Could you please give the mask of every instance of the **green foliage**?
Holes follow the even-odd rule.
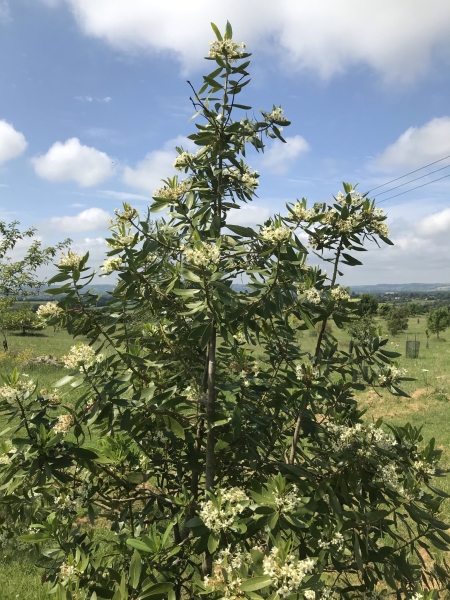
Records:
[[[41,319],[32,309],[31,305],[28,303],[22,302],[18,310],[8,310],[3,313],[0,313],[0,326],[3,331],[19,331],[24,335],[30,332],[42,331],[46,326],[46,322]]]
[[[361,264],[350,252],[362,250],[367,240],[390,242],[383,212],[346,182],[331,207],[319,203],[308,209],[306,199],[287,205],[287,215],[276,215],[255,229],[229,223],[230,212],[253,200],[259,176],[244,163],[247,144],[262,152],[265,135],[283,141],[280,128],[290,125],[276,106],[257,119],[248,117],[252,109],[236,102],[249,79],[246,48],[233,42],[229,23],[223,36],[218,30],[209,55],[215,66],[193,98],[196,115],[203,117],[190,137],[200,150],[194,155],[180,149],[174,165],[188,177],[166,179],[145,216],[126,204],[111,226],[110,251],[103,268],[116,271],[119,281],[106,305],[98,309],[96,295],[82,292],[94,276],[85,257],[69,253],[60,264],[52,292],[66,295],[59,303],[60,315],[53,304],[42,310],[71,334],[86,336],[91,346],[81,344],[62,359],[71,373],[55,384],[58,389],[70,385],[81,393],[74,407],[55,403],[55,394],[39,396],[29,380],[16,371],[3,376],[0,411],[10,422],[12,440],[3,442],[0,466],[0,499],[9,514],[3,525],[9,536],[41,548],[40,562],[49,594],[58,600],[111,598],[115,600],[230,598],[264,599],[329,597],[358,598],[381,592],[409,599],[424,586],[445,589],[449,584],[447,569],[434,563],[435,549],[447,550],[450,537],[439,515],[443,494],[434,484],[440,453],[433,440],[424,443],[420,428],[408,426],[383,430],[380,422],[364,425],[353,392],[371,386],[402,396],[403,373],[390,361],[399,355],[386,349],[387,341],[373,335],[351,353],[341,351],[327,324],[332,320],[338,329],[352,321],[358,309],[338,282],[341,263],[350,266]],[[297,345],[298,332],[314,329],[321,322],[314,350],[306,353]],[[332,274],[308,265],[309,251],[301,241],[305,231],[315,255],[332,265]],[[109,522],[113,540],[98,540],[91,525]],[[230,286],[241,274],[249,284],[244,292]],[[152,226],[150,216],[163,210],[169,214]],[[420,550],[426,548],[432,563],[424,563]],[[82,526],[80,517],[88,517],[91,526]],[[363,373],[363,383],[355,383],[357,373]],[[256,362],[253,350],[263,349]]]
[[[393,308],[392,305],[388,304],[384,303],[386,304],[382,304],[378,309],[378,311],[379,315],[385,318],[388,316],[392,309]]]
[[[430,332],[436,334],[439,339],[439,333],[445,331],[450,325],[450,313],[447,307],[444,307],[433,310],[431,310],[427,316],[427,327]]]
[[[32,228],[21,232],[18,228],[19,223],[15,221],[8,224],[0,220],[0,295],[15,298],[20,295],[34,294],[45,283],[39,276],[39,268],[51,262],[57,252],[70,244],[71,240],[67,239],[53,247],[42,248],[42,243],[38,240],[32,241],[23,258],[18,261],[12,260],[10,253],[19,241],[33,238],[36,230]]]
[[[388,332],[392,335],[396,335],[408,329],[408,311],[406,307],[393,307],[387,316],[386,321]]]
[[[359,311],[362,316],[367,315],[373,315],[377,313],[378,306],[378,302],[377,298],[373,295],[369,293],[363,293],[360,298],[359,303]]]
[[[351,323],[348,328],[348,331],[354,340],[361,344],[369,342],[372,337],[376,336],[376,325],[373,317],[370,313],[358,318]]]

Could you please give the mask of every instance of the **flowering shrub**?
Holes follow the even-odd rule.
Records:
[[[252,109],[235,102],[248,80],[248,53],[233,41],[229,24],[223,36],[214,25],[217,38],[208,54],[215,67],[192,100],[203,121],[189,138],[201,149],[193,155],[178,147],[175,165],[188,177],[164,180],[145,216],[126,203],[111,222],[107,268],[119,266],[117,284],[106,306],[97,308],[97,296],[85,291],[94,275],[84,258],[69,253],[61,262],[50,293],[64,293],[56,319],[70,334],[86,336],[90,344],[76,344],[63,360],[69,374],[51,387],[57,390],[70,384],[80,392],[75,406],[65,406],[63,394],[39,393],[16,372],[5,378],[0,393],[0,410],[16,428],[0,454],[0,498],[9,518],[0,524],[9,537],[42,547],[40,561],[48,593],[58,600],[234,599],[351,599],[388,597],[409,600],[429,600],[450,586],[446,563],[433,550],[449,550],[450,537],[440,515],[443,493],[435,483],[443,473],[434,441],[424,442],[420,429],[364,422],[354,392],[380,386],[401,397],[404,375],[392,361],[400,355],[386,349],[387,341],[369,332],[351,354],[340,350],[332,331],[352,321],[358,308],[338,282],[342,263],[348,267],[360,264],[353,254],[372,241],[390,244],[384,216],[372,200],[346,183],[331,205],[308,205],[305,199],[287,205],[286,211],[253,228],[234,225],[230,213],[253,199],[259,175],[244,164],[246,143],[261,152],[266,135],[283,141],[279,124],[290,125],[280,108],[273,107],[260,121],[247,116],[234,120],[235,111]],[[315,350],[306,354],[298,345],[298,332],[317,329]],[[331,273],[307,264],[312,253],[316,263],[331,265]],[[99,522],[112,530],[106,539],[94,531]],[[243,291],[231,285],[241,275],[248,284]],[[165,210],[166,218],[153,222],[151,216]]]

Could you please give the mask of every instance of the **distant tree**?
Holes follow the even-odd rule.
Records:
[[[373,295],[369,293],[363,293],[360,298],[359,307],[360,314],[363,315],[376,314],[378,307],[378,302],[377,298]]]
[[[379,307],[378,311],[381,316],[385,318],[387,318],[393,307],[389,304],[383,304]]]
[[[2,296],[0,298],[0,331],[5,341],[7,341],[6,333],[8,330],[8,325],[10,317],[14,303],[14,299]]]
[[[363,344],[375,334],[376,325],[373,317],[370,313],[363,316],[352,322],[348,328],[348,331],[352,338],[358,342],[358,343]]]
[[[5,313],[3,319],[3,331],[21,331],[24,336],[29,332],[41,330],[45,328],[46,324],[32,309],[28,303],[23,303],[19,310],[11,310]]]
[[[392,308],[388,315],[386,319],[388,332],[392,335],[396,335],[400,333],[408,328],[408,311],[406,307],[400,307],[396,308]]]
[[[421,315],[423,311],[422,306],[421,304],[415,302],[411,302],[406,306],[408,307],[408,311],[410,316],[417,316]]]
[[[450,326],[450,313],[448,308],[443,307],[436,309],[430,311],[427,317],[427,326],[428,330],[432,333],[436,333],[438,339],[439,338],[439,334]]]
[[[43,248],[41,241],[37,240],[32,241],[22,260],[14,261],[10,254],[19,241],[34,238],[36,230],[32,228],[22,231],[18,227],[19,223],[15,221],[8,224],[0,220],[0,295],[17,299],[18,296],[32,295],[46,282],[39,275],[39,268],[51,262],[58,251],[65,248],[71,243],[70,238],[52,247]]]

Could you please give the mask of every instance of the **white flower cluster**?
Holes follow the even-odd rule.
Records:
[[[306,383],[310,383],[315,380],[319,379],[320,373],[316,366],[312,365],[298,364],[300,365],[296,365],[296,376],[299,381]]]
[[[436,471],[436,469],[434,465],[426,462],[422,460],[418,460],[413,463],[413,467],[418,471],[420,471],[428,475],[434,475]]]
[[[139,211],[127,203],[123,203],[124,210],[120,212],[120,209],[115,209],[114,212],[116,216],[117,221],[122,222],[128,221],[139,216]]]
[[[239,330],[236,334],[233,335],[233,337],[237,342],[239,344],[244,344],[246,341],[246,339],[243,331]]]
[[[197,390],[195,386],[191,385],[189,385],[184,391],[183,393],[189,400],[198,402],[202,403],[206,402],[206,394]]]
[[[67,256],[63,253],[60,259],[59,265],[62,266],[67,266],[78,269],[81,261],[83,257],[74,253],[70,251],[68,251]]]
[[[36,312],[37,316],[41,318],[58,316],[64,311],[58,306],[57,302],[47,302],[46,304],[40,305]]]
[[[331,546],[335,546],[337,551],[342,551],[344,547],[344,538],[342,534],[338,532],[333,535],[333,536],[331,540],[329,541],[322,539],[319,542],[319,547],[326,550],[330,549]]]
[[[332,443],[333,450],[336,452],[341,452],[357,444],[363,444],[364,448],[357,452],[363,456],[368,456],[374,453],[377,447],[389,451],[393,449],[397,444],[395,438],[392,434],[384,432],[381,428],[377,427],[372,423],[367,426],[358,423],[351,427],[337,424],[329,421],[326,425],[328,432],[332,434],[335,438]]]
[[[309,221],[316,215],[316,211],[313,209],[306,209],[306,207],[304,207],[302,203],[298,202],[296,202],[292,209],[298,219],[302,221]]]
[[[383,482],[404,497],[407,501],[420,500],[423,496],[425,492],[421,489],[416,490],[406,489],[400,481],[397,472],[397,464],[390,462],[378,468],[378,473]]]
[[[59,392],[56,388],[52,391],[44,388],[40,390],[39,394],[42,396],[47,396],[49,404],[54,405],[58,404],[61,402],[61,398],[59,394]]]
[[[423,594],[419,592],[417,592],[412,596],[410,600],[422,600],[423,598]]]
[[[337,221],[337,227],[340,233],[351,233],[360,226],[361,222],[360,215],[354,214],[345,219],[341,219]]]
[[[97,355],[92,347],[85,344],[81,343],[71,347],[69,354],[61,357],[64,364],[65,368],[74,369],[79,367],[80,372],[91,367],[96,363],[102,362],[103,357],[102,353]]]
[[[0,397],[8,401],[14,401],[18,396],[22,396],[27,393],[31,393],[35,386],[34,381],[31,380],[27,374],[22,374],[14,385],[5,385],[0,388]]]
[[[187,261],[196,266],[207,266],[211,264],[215,264],[219,261],[220,257],[220,249],[218,246],[202,242],[200,248],[186,248],[182,250],[185,256]]]
[[[218,59],[226,60],[230,63],[236,62],[240,58],[242,57],[246,48],[246,44],[243,42],[240,44],[235,42],[230,39],[225,39],[221,40],[215,40],[210,43],[209,57],[213,59],[220,58]]]
[[[294,511],[301,503],[301,498],[298,494],[298,488],[294,483],[288,492],[281,495],[279,493],[275,493],[274,497],[275,503],[278,509],[281,513],[288,514]]]
[[[385,484],[397,490],[399,487],[399,483],[398,476],[396,471],[397,467],[394,462],[390,462],[383,466],[379,467],[379,471],[381,478]]]
[[[5,465],[10,463],[14,456],[18,451],[17,447],[12,445],[12,441],[8,440],[4,442],[4,449],[3,453],[0,457],[0,464],[1,464]]]
[[[240,589],[242,582],[242,578],[237,574],[232,572],[238,570],[244,565],[250,563],[252,559],[251,554],[247,552],[243,553],[240,549],[232,552],[229,545],[228,548],[220,551],[214,564],[212,576],[205,576],[204,581],[204,586],[214,591],[223,591],[224,595],[223,598],[234,599],[245,595]]]
[[[330,290],[332,291],[330,292],[332,299],[336,301],[336,302],[340,302],[345,301],[350,299],[350,296],[347,291],[342,288],[340,285]]]
[[[235,167],[224,169],[223,174],[241,182],[244,187],[253,188],[257,187],[259,185],[258,176],[258,171],[254,170],[252,171],[251,167],[247,165],[244,165],[242,170]]]
[[[128,234],[124,235],[118,235],[107,242],[107,247],[118,248],[124,248],[129,246],[133,243],[135,236],[134,234]],[[108,259],[111,260],[119,260],[118,258]]]
[[[263,111],[261,111],[263,115],[266,122],[269,122],[284,123],[288,121],[284,115],[284,112],[281,106],[277,108],[274,107],[272,111],[270,113]]]
[[[76,503],[69,495],[61,496],[63,495],[59,495],[54,497],[54,504],[59,508],[70,508]]]
[[[77,572],[76,567],[72,565],[68,565],[67,563],[63,563],[60,568],[60,576],[63,577],[71,577],[77,574]]]
[[[113,257],[106,259],[101,267],[101,269],[106,272],[105,273],[109,274],[114,271],[119,269],[121,267],[122,263],[122,259],[119,257]]]
[[[195,158],[195,155],[188,152],[184,151],[177,156],[173,164],[173,166],[176,170],[181,171],[185,170],[186,168],[190,166]]]
[[[389,237],[390,231],[389,233],[389,229],[387,225],[384,221],[381,222],[377,221],[373,221],[372,226],[374,232],[384,237]]]
[[[242,502],[248,500],[248,498],[244,491],[238,488],[232,488],[228,490],[221,489],[218,497],[219,507],[216,507],[212,500],[203,501],[200,505],[201,509],[199,515],[206,526],[212,531],[219,532],[226,529],[232,525],[237,515],[241,514],[244,509]]]
[[[386,367],[381,369],[378,375],[378,379],[381,386],[384,386],[397,383],[401,377],[402,377],[408,372],[405,369],[394,366]]]
[[[61,433],[65,436],[67,434],[73,424],[73,418],[71,414],[67,414],[58,416],[58,422],[53,426],[53,430],[57,433]]]
[[[307,600],[315,600],[315,592],[312,590],[306,590],[303,595],[306,599]]]
[[[320,291],[313,287],[308,289],[304,292],[306,300],[310,303],[316,305],[320,304],[321,299],[321,295]]]
[[[263,227],[261,231],[261,235],[263,239],[276,243],[287,241],[291,235],[291,229],[287,227],[283,226],[276,227],[272,225],[268,225],[270,226]]]
[[[331,224],[336,218],[338,214],[337,211],[333,208],[329,208],[323,219],[323,222],[327,224]]]
[[[153,197],[156,197],[175,201],[186,193],[189,189],[191,183],[189,179],[184,179],[174,187],[166,186],[158,189],[154,192]]]
[[[336,197],[336,201],[341,204],[345,204],[356,205],[363,201],[363,196],[358,192],[352,189],[349,193],[350,199],[349,203],[348,201],[347,203],[347,194],[346,194],[341,191],[339,191]]]
[[[314,565],[314,561],[310,558],[303,560],[296,560],[294,555],[288,555],[285,561],[281,560],[279,556],[279,552],[278,548],[274,547],[268,556],[264,557],[263,561],[264,575],[268,575],[272,580],[273,584],[278,588],[276,592],[282,599],[292,594],[297,590],[308,573],[312,572]]]

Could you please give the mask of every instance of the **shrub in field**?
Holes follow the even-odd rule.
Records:
[[[66,295],[58,306],[39,311],[74,335],[86,335],[92,345],[77,344],[63,360],[70,372],[55,388],[73,385],[81,397],[73,407],[55,393],[37,397],[27,378],[15,372],[3,381],[1,411],[11,419],[12,441],[4,442],[0,468],[0,500],[8,513],[8,535],[40,546],[43,576],[50,595],[57,599],[118,600],[228,598],[268,599],[293,598],[432,598],[430,588],[444,589],[449,585],[446,566],[435,563],[434,547],[446,551],[450,538],[439,516],[443,494],[433,483],[442,473],[433,441],[424,444],[420,430],[411,426],[383,428],[381,422],[364,423],[353,391],[378,386],[401,396],[402,373],[390,362],[399,355],[386,350],[386,341],[374,335],[351,354],[341,351],[327,324],[342,328],[358,310],[338,283],[341,267],[361,264],[351,254],[369,240],[389,242],[385,218],[372,201],[346,184],[331,206],[297,201],[256,229],[234,225],[229,212],[254,199],[259,175],[244,162],[247,145],[263,151],[265,135],[283,141],[281,128],[290,124],[276,106],[255,119],[237,97],[248,82],[248,52],[233,40],[229,24],[223,37],[218,29],[208,57],[214,68],[191,98],[201,122],[190,137],[200,150],[194,154],[179,148],[174,164],[185,177],[166,179],[145,216],[126,204],[111,224],[110,251],[103,270],[116,273],[119,281],[108,303],[98,310],[95,296],[82,290],[93,279],[87,256],[65,255],[52,282],[62,284],[54,292]],[[314,353],[303,353],[297,344],[298,331],[312,330],[321,322]],[[329,262],[331,274],[307,264],[310,251]],[[105,539],[82,520],[83,515],[93,525],[109,523],[112,533]],[[232,284],[241,274],[249,287],[237,290]],[[150,218],[158,210],[169,214],[151,226]],[[356,371],[364,371],[365,383],[354,383]],[[303,245],[301,233],[309,235],[309,247]]]
[[[404,331],[408,328],[408,311],[406,307],[399,307],[397,308],[393,307],[386,317],[386,323],[388,331],[391,335],[396,335]]]
[[[450,325],[450,313],[447,307],[444,307],[436,309],[430,311],[427,316],[427,327],[430,332],[436,334],[437,338],[439,338],[439,334],[447,329]]]
[[[17,331],[25,335],[34,332],[43,330],[46,326],[45,320],[41,319],[38,314],[33,311],[30,304],[26,303],[21,303],[19,310],[11,310],[3,315],[2,322],[2,327],[4,331]]]
[[[373,315],[377,313],[378,305],[379,304],[377,298],[373,295],[369,293],[363,293],[360,298],[359,303],[359,311],[362,316],[367,315]]]

